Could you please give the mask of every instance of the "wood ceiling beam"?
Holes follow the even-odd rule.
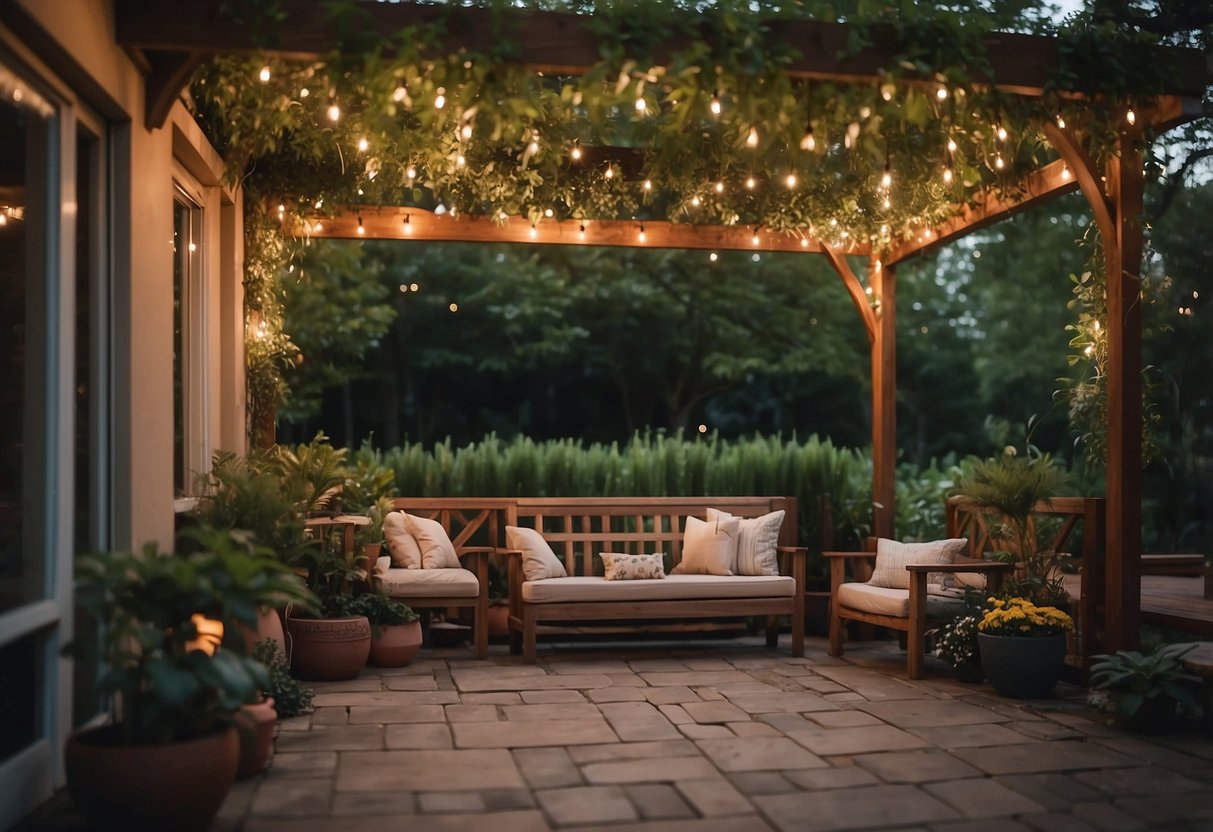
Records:
[[[662,221],[610,220],[544,219],[533,228],[529,220],[519,216],[511,216],[500,222],[485,216],[437,214],[416,208],[364,206],[352,208],[335,216],[287,224],[287,232],[295,236],[317,238],[577,245],[588,245],[659,249],[734,250],[761,252],[823,253],[824,247],[818,240],[743,226],[706,226]],[[869,254],[867,245],[854,245],[841,251],[848,254]],[[639,239],[642,228],[645,240]]]
[[[1029,174],[1022,182],[1018,193],[1002,196],[989,191],[978,195],[979,201],[973,205],[966,205],[958,215],[936,227],[927,229],[916,239],[903,242],[890,248],[885,259],[886,265],[894,265],[911,257],[932,252],[974,231],[1002,220],[1052,198],[1079,189],[1079,182],[1075,169],[1067,165],[1065,159],[1059,159]]]
[[[588,16],[557,12],[474,8],[406,3],[366,3],[357,13],[366,32],[393,34],[413,26],[445,21],[446,41],[437,48],[439,53],[459,50],[499,53],[503,38],[516,42],[515,59],[540,71],[569,75],[583,74],[600,60],[601,43]],[[267,51],[300,58],[317,58],[337,47],[336,25],[317,0],[281,0],[282,20],[267,34],[220,16],[221,0],[117,0],[116,41],[129,48],[191,52]],[[780,22],[771,35],[800,51],[784,68],[791,77],[863,84],[877,80],[899,50],[894,29],[877,26],[867,31],[871,44],[851,54],[852,25],[801,20]],[[990,33],[982,38],[997,87],[1012,94],[1041,95],[1060,59],[1056,38],[1010,33]],[[1163,94],[1200,99],[1204,94],[1206,76],[1205,58],[1198,49],[1142,47],[1167,81]],[[653,54],[658,64],[690,45],[687,35],[665,39]],[[347,15],[341,26],[356,29],[360,22]]]

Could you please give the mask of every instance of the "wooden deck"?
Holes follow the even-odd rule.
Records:
[[[1213,634],[1213,599],[1204,597],[1204,578],[1170,575],[1142,575],[1142,623],[1208,636]],[[1065,588],[1076,601],[1080,595],[1080,583],[1078,575],[1065,577]]]

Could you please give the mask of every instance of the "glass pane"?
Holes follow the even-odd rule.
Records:
[[[43,304],[41,292],[47,285],[45,210],[49,198],[48,177],[52,109],[36,94],[0,65],[0,345],[0,496],[0,613],[47,596],[45,559],[39,539],[42,511],[41,488],[32,479],[41,473],[39,424],[41,420],[43,381],[38,310]]]
[[[40,659],[43,653],[40,636],[33,634],[16,641],[0,649],[0,712],[3,716],[5,728],[0,731],[0,761],[20,751],[40,737],[37,718],[39,709],[36,680],[43,678],[43,670]]]
[[[174,484],[177,497],[187,493],[185,453],[185,436],[184,399],[185,389],[184,372],[185,358],[184,353],[185,343],[184,320],[189,261],[190,229],[190,210],[180,202],[174,202],[174,207],[173,333],[174,343],[173,362],[174,464]]]

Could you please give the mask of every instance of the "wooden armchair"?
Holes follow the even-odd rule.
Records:
[[[929,593],[928,588],[928,573],[980,573],[986,575],[988,592],[996,593],[1009,564],[983,560],[963,559],[950,564],[910,565],[905,568],[910,574],[909,590],[875,587],[865,582],[855,581],[847,582],[846,566],[849,562],[857,566],[856,573],[869,574],[876,557],[875,551],[863,552],[824,552],[831,574],[831,605],[829,627],[829,656],[843,656],[846,619],[876,625],[906,633],[907,673],[910,679],[921,679],[925,637],[929,622],[947,619],[956,609],[960,599]],[[875,549],[873,539],[868,546]]]

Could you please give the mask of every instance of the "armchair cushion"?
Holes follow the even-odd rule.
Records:
[[[453,545],[446,531],[438,521],[409,514],[405,514],[409,531],[415,539],[420,550],[423,569],[462,569],[462,565],[456,553]]]
[[[895,589],[877,586],[871,583],[848,582],[838,586],[837,602],[843,606],[869,613],[903,618],[909,616],[909,589]],[[939,590],[937,586],[928,584],[927,605],[927,616],[931,618],[946,617],[963,608],[963,601],[953,596],[936,594]]]
[[[781,509],[755,518],[739,518],[739,527],[734,571],[740,575],[779,575],[779,570],[776,549],[779,539],[779,535],[786,512]],[[717,518],[730,519],[734,515],[709,507],[705,513],[709,524]]]
[[[411,569],[389,568],[378,574],[379,584],[388,596],[400,598],[445,597],[454,598],[474,598],[479,595],[480,587],[475,573],[467,569]]]
[[[397,568],[418,569],[422,568],[422,554],[419,545],[409,530],[406,513],[402,511],[394,511],[387,514],[383,522],[383,529],[391,559],[392,565]]]
[[[582,576],[523,582],[522,587],[522,599],[528,603],[612,602],[621,601],[676,601],[696,599],[792,598],[796,592],[795,580],[787,576],[742,576],[684,575],[670,574],[663,580],[609,581],[600,576],[589,577]]]
[[[968,541],[962,538],[958,538],[918,543],[906,543],[880,538],[877,545],[877,553],[872,575],[869,582],[872,586],[903,590],[909,589],[909,576],[906,565],[949,564],[966,553]],[[928,576],[928,583],[938,583],[938,576],[934,574]]]
[[[507,525],[505,529],[507,547],[521,552],[523,573],[526,580],[531,581],[549,578],[562,578],[567,576],[565,565],[560,561],[542,535],[534,529]]]

